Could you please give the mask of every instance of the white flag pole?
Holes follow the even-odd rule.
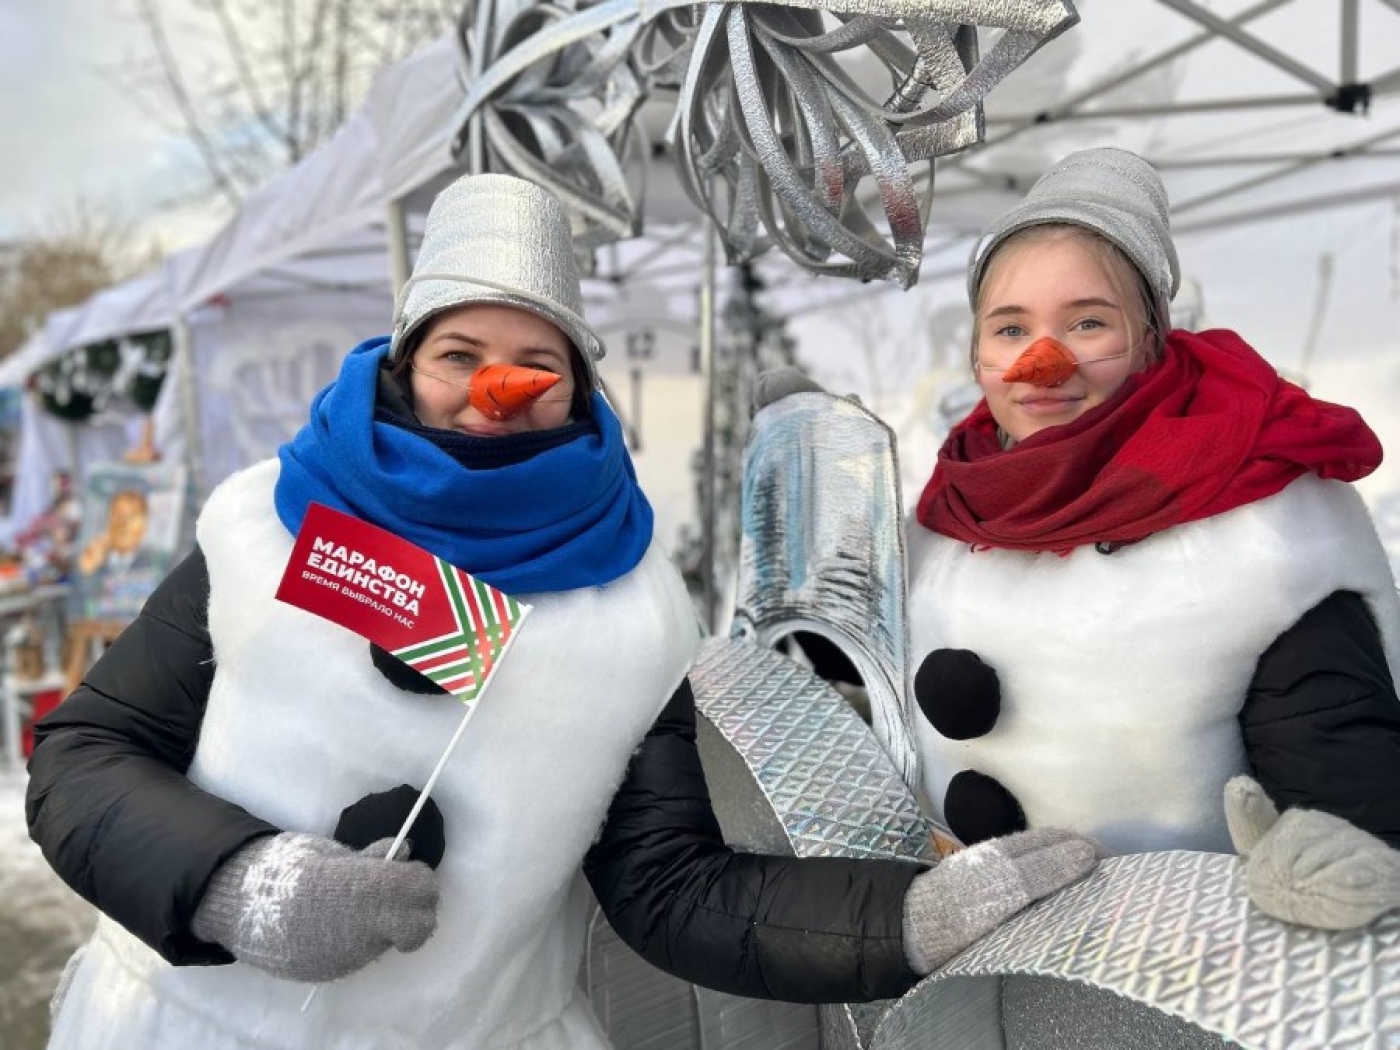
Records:
[[[421,791],[392,844],[384,860],[390,861],[404,842],[453,752],[459,743],[471,718],[523,625],[531,606],[520,604],[521,613],[510,636],[495,660],[480,689],[468,703],[466,712],[433,771]],[[321,985],[316,985],[309,992],[301,1007],[302,1013],[310,1007]]]

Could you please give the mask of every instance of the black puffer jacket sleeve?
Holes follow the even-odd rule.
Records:
[[[232,957],[219,946],[200,941],[189,932],[191,918],[216,867],[245,844],[279,829],[197,788],[185,776],[195,750],[214,671],[212,647],[207,628],[208,576],[202,552],[196,550],[156,589],[137,618],[119,636],[89,672],[82,684],[37,726],[26,804],[30,832],[55,870],[71,888],[174,964],[232,963]]]
[[[600,839],[587,856],[584,869],[610,923],[626,943],[656,966],[697,984],[738,995],[801,1002],[852,1002],[899,996],[919,979],[905,961],[901,926],[904,895],[921,866],[897,861],[783,857],[740,853],[725,846],[711,804],[696,746],[694,697],[688,682],[683,682],[642,744],[611,807]]]
[[[1400,849],[1400,705],[1378,631],[1363,598],[1352,592],[1338,591],[1315,607],[1275,641],[1259,660],[1240,718],[1247,758],[1256,779],[1279,807],[1316,808],[1343,818]]]

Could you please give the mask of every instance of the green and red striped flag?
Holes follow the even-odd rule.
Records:
[[[277,598],[349,629],[374,642],[471,706],[486,685],[517,634],[529,607],[407,540],[329,507],[314,502],[308,509],[277,592]]]
[[[393,655],[470,704],[487,681],[509,644],[529,608],[441,559],[436,559],[442,583],[448,595],[456,622],[453,631],[393,651]]]

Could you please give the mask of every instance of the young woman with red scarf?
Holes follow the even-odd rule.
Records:
[[[982,239],[972,257],[968,285],[974,311],[973,365],[985,398],[949,435],[918,503],[909,543],[913,692],[924,717],[915,719],[926,797],[966,842],[1029,827],[1062,825],[1092,835],[1116,853],[1185,848],[1248,854],[1247,878],[1254,902],[1278,917],[1332,929],[1360,925],[1400,902],[1400,713],[1393,680],[1400,653],[1400,602],[1383,547],[1352,483],[1382,461],[1378,439],[1353,410],[1311,398],[1230,331],[1169,331],[1167,304],[1179,281],[1164,188],[1154,169],[1131,153],[1099,148],[1074,154],[1053,168]]]

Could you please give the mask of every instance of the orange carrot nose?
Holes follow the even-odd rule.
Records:
[[[511,419],[529,410],[538,398],[561,380],[560,376],[537,369],[496,364],[480,367],[472,376],[469,399],[471,405],[488,418],[499,421]]]
[[[1057,387],[1070,379],[1079,365],[1070,351],[1061,343],[1050,337],[1042,337],[1031,344],[1003,373],[1002,381],[1008,383],[1022,382],[1039,387]]]

